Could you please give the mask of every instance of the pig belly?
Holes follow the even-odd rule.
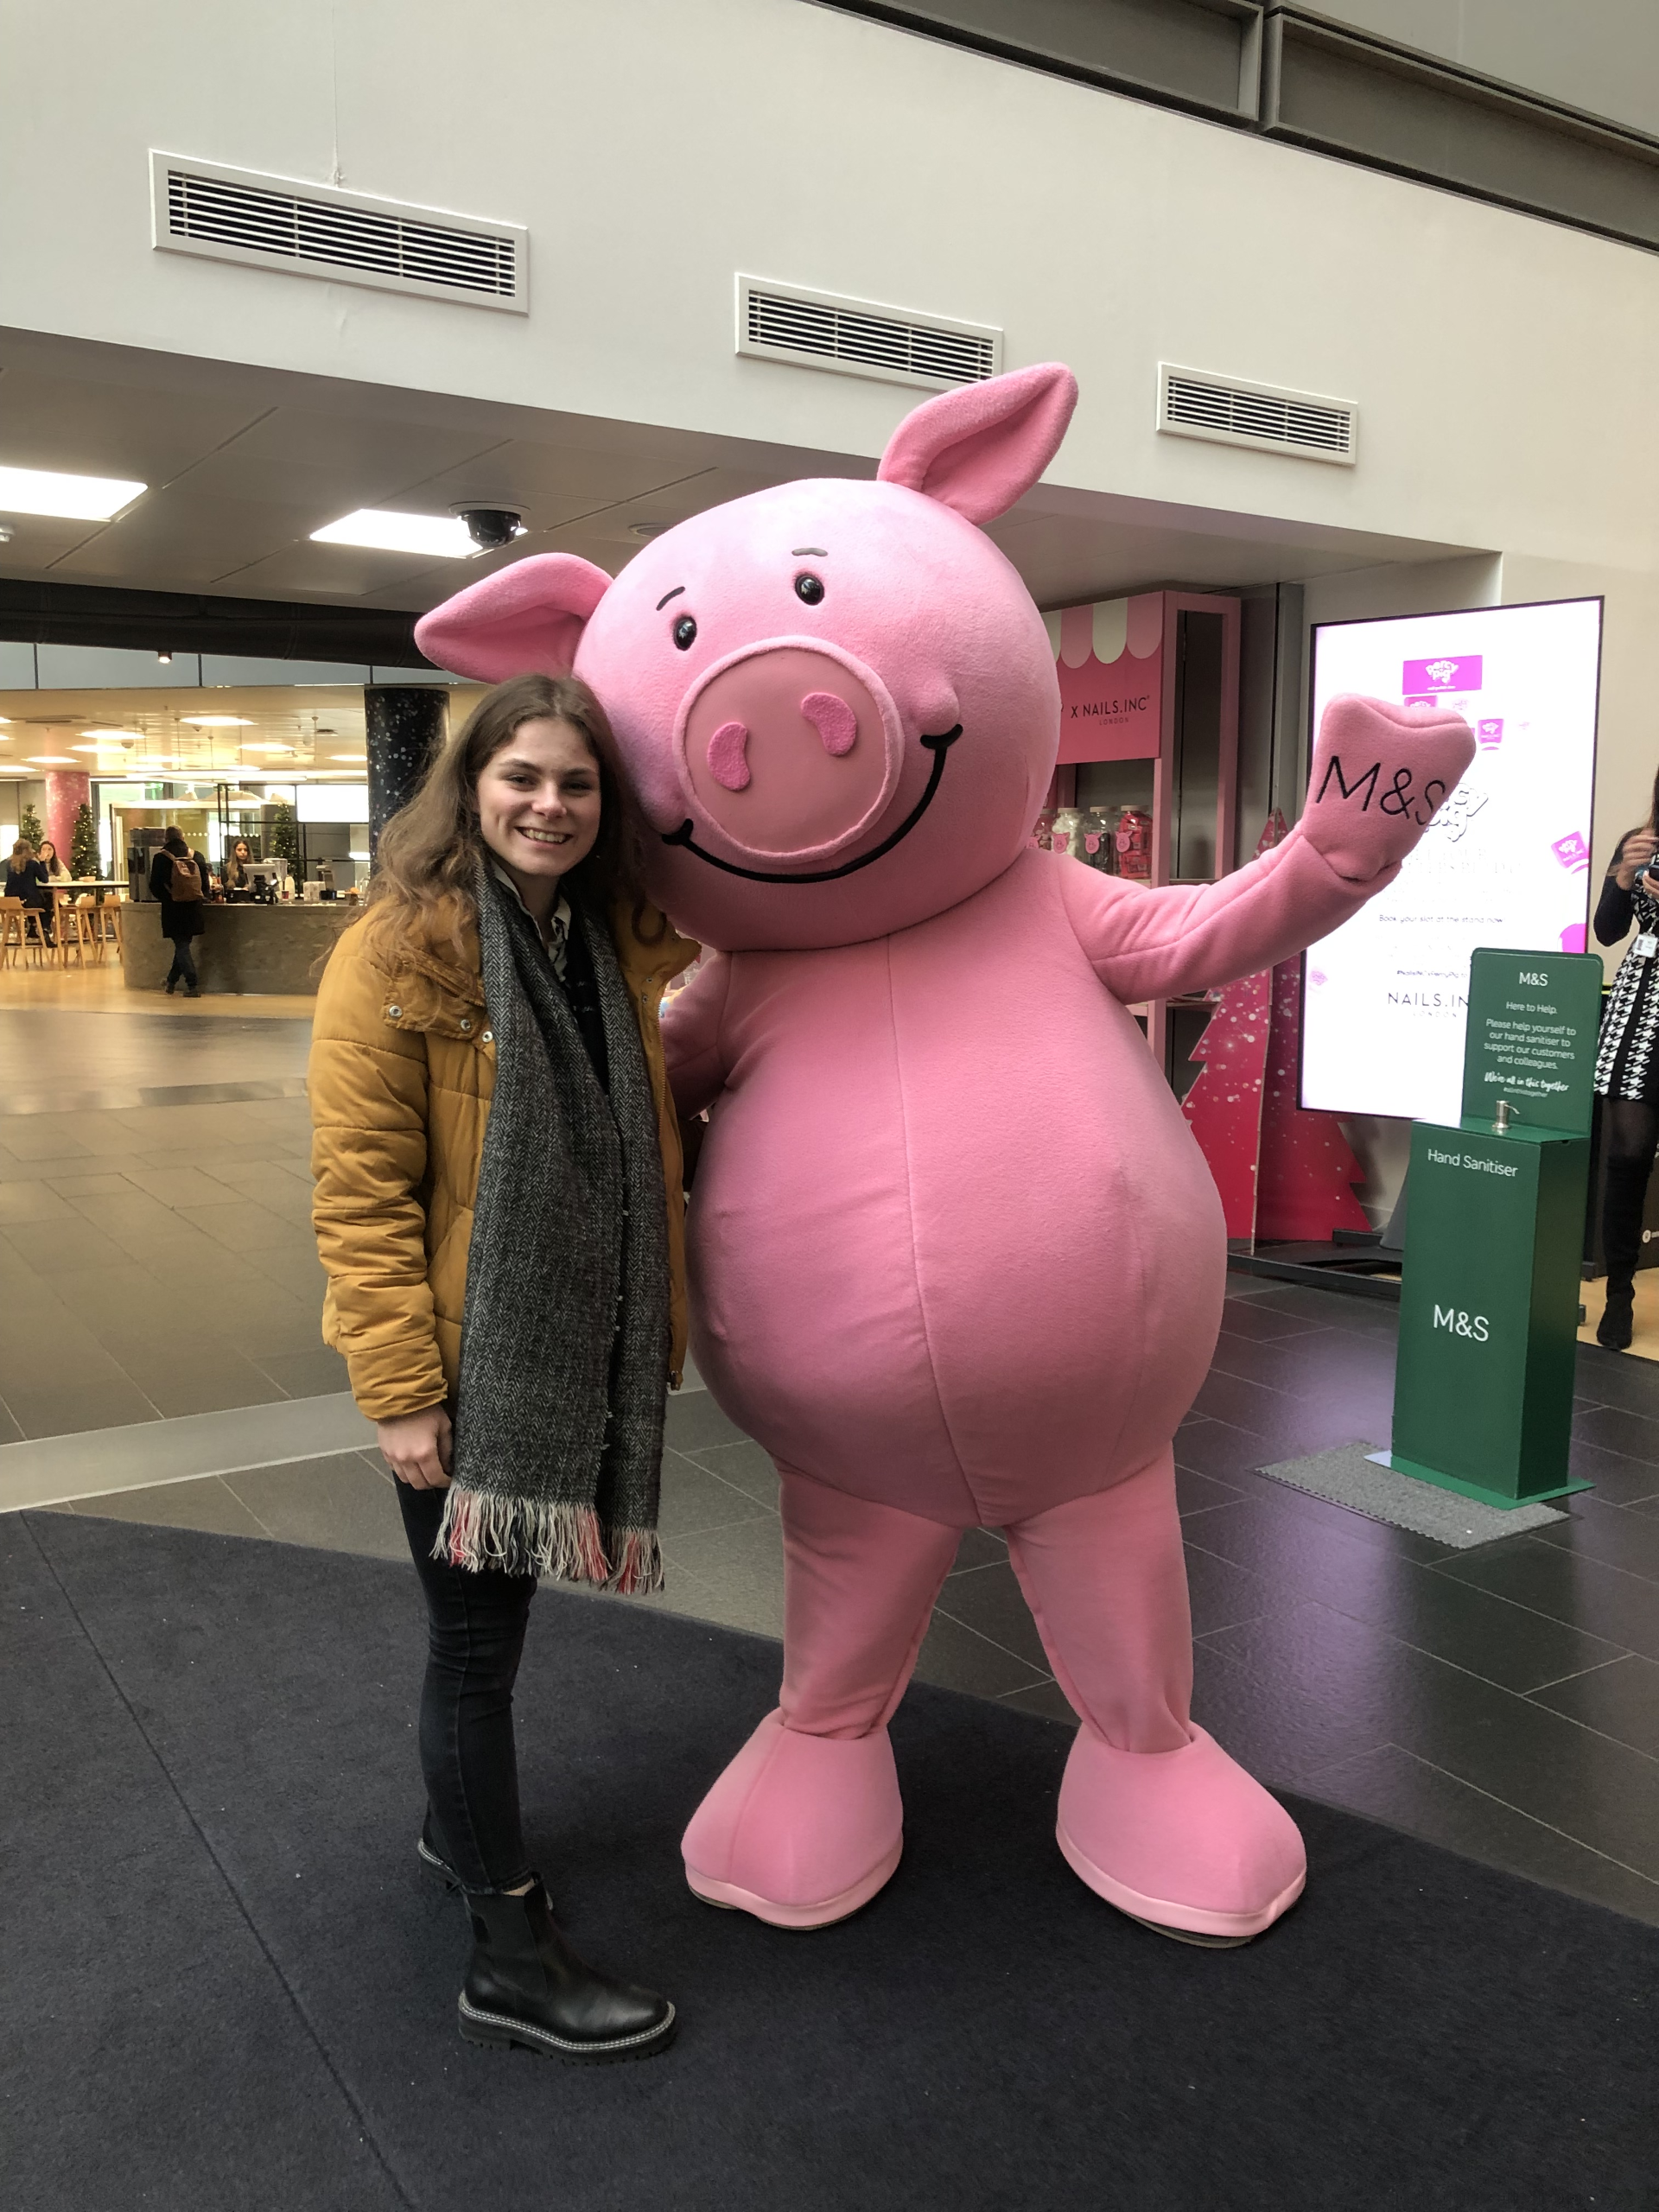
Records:
[[[1068,932],[1035,961],[1003,942],[942,960],[902,938],[828,954],[741,957],[797,973],[793,988],[764,988],[727,1091],[716,1105],[690,1214],[695,1352],[718,1403],[779,1459],[841,1489],[957,1525],[1000,1524],[1104,1487],[1144,1465],[1171,1435],[1200,1384],[1216,1343],[1224,1284],[1224,1226],[1211,1178],[1132,1017],[1102,988]]]

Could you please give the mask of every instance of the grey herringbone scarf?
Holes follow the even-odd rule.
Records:
[[[609,1060],[609,1097],[599,1083],[565,993],[550,969],[532,921],[512,895],[481,870],[477,888],[483,989],[497,1054],[467,1270],[451,1487],[435,1554],[463,1567],[546,1573],[632,1592],[663,1586],[656,1528],[670,1336],[666,1210],[656,1109],[636,1019],[604,924],[577,908],[575,921],[592,958]]]

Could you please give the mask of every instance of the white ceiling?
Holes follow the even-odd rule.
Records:
[[[0,333],[0,463],[143,480],[150,488],[124,517],[103,524],[6,517],[16,534],[0,550],[0,577],[422,611],[512,557],[557,549],[575,552],[614,573],[640,544],[636,528],[670,524],[713,505],[802,474],[872,475],[874,460],[642,425],[11,331]],[[1041,603],[1055,607],[1160,584],[1244,585],[1477,550],[1042,486],[992,529]],[[459,563],[310,543],[309,532],[361,505],[441,513],[459,500],[523,507],[530,531],[509,550]]]

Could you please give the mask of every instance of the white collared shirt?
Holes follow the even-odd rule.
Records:
[[[550,964],[562,985],[566,982],[566,951],[573,918],[568,900],[562,893],[544,929],[538,928],[538,935]],[[512,875],[499,860],[492,857],[492,874],[507,890],[527,914],[529,911]]]

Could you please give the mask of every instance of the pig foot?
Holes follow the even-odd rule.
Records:
[[[709,1904],[747,1911],[773,1926],[804,1931],[844,1919],[874,1897],[895,1872],[902,1850],[902,1808],[891,1745],[885,1726],[852,1739],[809,1735],[785,1726],[780,1712],[766,1718],[703,1799],[682,1840],[688,1882],[694,1894]]]
[[[1266,1929],[1295,1902],[1305,1885],[1306,1859],[1299,1830],[1278,1802],[1198,1726],[1180,1750],[1138,1753],[1116,1750],[1085,1724],[1070,1755],[1060,1793],[1057,1837],[1062,1854],[1087,1886],[1118,1909],[1160,1933],[1217,1948],[1243,1943]]]

